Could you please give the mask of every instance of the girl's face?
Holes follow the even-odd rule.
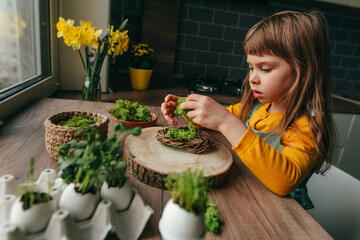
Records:
[[[255,98],[256,98],[262,103],[271,103],[271,107],[267,110],[271,113],[274,112],[283,112],[283,104],[279,100],[285,95],[292,85],[295,80],[295,72],[291,66],[283,59],[279,57],[275,56],[267,55],[260,56],[252,55],[247,55],[247,62],[249,66],[249,79],[250,87],[253,92]]]

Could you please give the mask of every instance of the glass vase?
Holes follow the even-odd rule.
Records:
[[[84,84],[82,92],[82,100],[89,101],[101,101],[101,95],[102,93],[100,80],[100,76],[96,76],[92,77],[88,76],[85,76],[84,79]]]

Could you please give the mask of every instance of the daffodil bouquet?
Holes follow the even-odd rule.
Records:
[[[124,20],[119,28],[115,30],[113,25],[109,25],[107,29],[104,31],[93,26],[91,21],[85,22],[80,19],[80,26],[74,26],[74,20],[70,19],[66,20],[60,16],[56,27],[58,31],[57,36],[58,38],[63,37],[65,44],[73,49],[78,51],[85,71],[85,79],[83,93],[83,100],[92,101],[99,101],[101,96],[100,73],[105,57],[109,55],[114,58],[116,56],[120,54],[121,55],[128,50],[129,39],[127,30],[124,30],[129,19]],[[81,46],[84,46],[84,58],[81,50]]]
[[[133,68],[144,69],[153,69],[154,66],[157,60],[153,56],[154,50],[147,45],[149,44],[141,43],[136,45],[132,45],[131,48],[129,55],[129,66]]]

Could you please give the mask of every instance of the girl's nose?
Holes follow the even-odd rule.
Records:
[[[260,79],[259,78],[255,71],[253,69],[249,74],[249,80],[250,84],[258,84]]]

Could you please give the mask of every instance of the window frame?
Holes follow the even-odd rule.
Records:
[[[49,20],[50,26],[48,38],[46,41],[49,41],[50,45],[47,53],[42,51],[41,57],[50,57],[50,65],[46,61],[44,67],[50,68],[48,73],[38,76],[15,87],[5,92],[0,99],[0,121],[4,121],[19,110],[28,104],[38,99],[49,96],[55,92],[59,87],[57,52],[57,40],[55,26],[58,16],[58,0],[41,0],[39,2],[47,1],[49,12]],[[50,54],[50,56],[45,56]]]

